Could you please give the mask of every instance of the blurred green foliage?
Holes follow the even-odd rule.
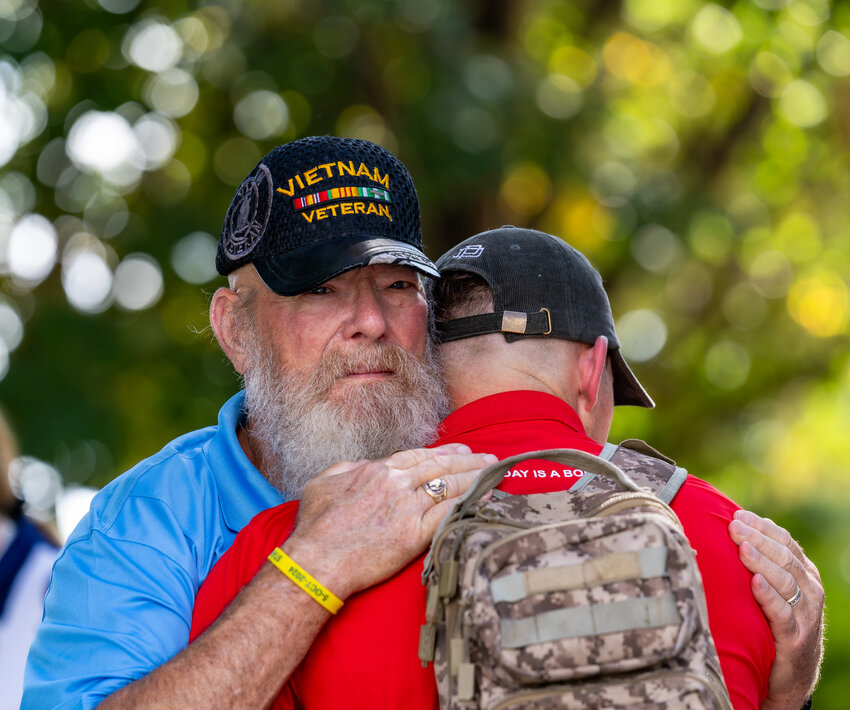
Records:
[[[850,663],[850,524],[847,487],[850,365],[848,361],[850,182],[850,4],[822,0],[626,0],[619,2],[388,0],[177,0],[164,4],[143,0],[0,0],[0,400],[19,435],[23,452],[55,467],[66,483],[100,486],[183,431],[213,423],[219,405],[239,384],[205,327],[208,296],[217,287],[210,253],[235,185],[272,146],[303,135],[327,133],[373,139],[394,151],[411,170],[421,195],[426,246],[432,257],[471,234],[506,223],[537,227],[560,235],[588,254],[606,279],[628,359],[658,403],[657,411],[618,411],[611,438],[643,437],[740,501],[788,526],[820,567],[828,594],[828,642],[824,677],[815,699],[818,708],[844,708],[841,668]]]

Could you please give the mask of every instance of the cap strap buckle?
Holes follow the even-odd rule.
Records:
[[[541,308],[538,313],[545,313],[545,330],[543,330],[544,322],[537,314],[527,314],[522,312],[510,311],[503,311],[500,331],[505,333],[550,335],[552,331],[552,323],[551,314],[548,308]],[[532,328],[529,330],[530,320]]]
[[[546,330],[541,334],[546,335],[550,335],[552,332],[552,318],[549,309],[544,307],[545,308],[541,308],[539,312],[544,312],[547,317],[548,326]]]
[[[502,315],[501,331],[505,332],[523,334],[526,332],[528,317],[527,313],[505,310]]]

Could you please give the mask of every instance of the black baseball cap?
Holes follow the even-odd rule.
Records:
[[[326,136],[306,137],[275,148],[263,158],[238,188],[224,220],[215,265],[223,276],[251,262],[268,288],[282,296],[293,296],[309,290],[352,268],[376,264],[396,264],[409,266],[429,276],[440,277],[437,268],[423,253],[418,198],[410,175],[402,163],[385,148],[364,140]]]
[[[622,357],[609,302],[600,275],[583,254],[555,236],[534,230],[505,226],[473,236],[455,246],[438,259],[437,266],[444,278],[460,272],[480,276],[489,286],[493,295],[494,313],[470,316],[436,323],[440,340],[446,342],[492,333],[502,333],[508,342],[527,337],[554,337],[593,345],[599,335],[607,336],[609,357],[612,364],[614,399],[615,405],[632,405],[650,408],[656,406]]]

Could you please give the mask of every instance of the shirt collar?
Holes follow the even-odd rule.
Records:
[[[505,423],[548,419],[560,422],[579,434],[586,435],[583,425],[577,413],[569,404],[554,395],[542,392],[522,390],[497,393],[478,399],[459,408],[443,420],[439,432],[439,440],[450,440],[472,430]]]
[[[220,493],[220,503],[224,519],[229,528],[237,531],[243,528],[257,512],[280,504],[285,500],[251,462],[242,448],[237,436],[238,429],[245,423],[246,415],[244,408],[244,391],[240,391],[226,402],[219,411],[217,432],[209,442],[208,456]]]

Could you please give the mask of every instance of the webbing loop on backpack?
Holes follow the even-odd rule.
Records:
[[[520,648],[533,644],[578,637],[600,635],[642,628],[653,628],[681,624],[682,620],[678,611],[674,595],[670,593],[654,597],[642,597],[595,605],[557,609],[521,619],[501,619],[501,648]]]
[[[533,569],[523,572],[518,572],[494,579],[490,585],[493,602],[515,602],[532,595],[586,588],[605,583],[630,579],[649,579],[666,575],[667,547],[655,547],[638,550],[611,553],[580,564]]]

